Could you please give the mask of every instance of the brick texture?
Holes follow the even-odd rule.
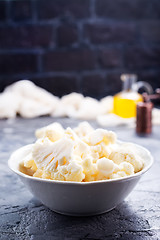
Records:
[[[109,48],[104,48],[99,51],[99,57],[100,65],[104,68],[115,68],[122,67],[123,65],[122,49],[120,48],[114,48],[116,47],[112,48],[111,47]]]
[[[151,21],[144,21],[139,24],[139,32],[141,41],[148,42],[158,42],[159,44],[160,40],[160,21],[157,21],[153,20]]]
[[[89,75],[83,76],[82,81],[82,92],[85,96],[98,97],[98,98],[104,96],[105,94],[106,85],[105,84],[105,78],[103,76],[96,74],[91,74],[93,75]]]
[[[160,69],[159,69],[156,71],[149,70],[143,71],[145,70],[141,71],[138,71],[137,73],[139,77],[139,80],[148,82],[149,83],[152,85],[153,89],[157,88],[157,83],[159,84],[158,86],[160,87]]]
[[[89,70],[94,69],[95,65],[95,57],[93,52],[89,50],[79,49],[78,50],[53,52],[49,52],[45,54],[43,59],[44,69],[46,71],[76,71]]]
[[[25,73],[33,73],[37,71],[37,56],[32,54],[0,54],[0,72],[2,75],[5,74]]]
[[[49,46],[54,44],[52,39],[53,33],[53,27],[49,25],[50,26],[46,25],[45,26],[29,24],[30,25],[20,26],[12,26],[6,27],[4,26],[0,27],[0,35],[1,33],[0,41],[0,49],[9,48],[11,49],[16,48],[26,48],[45,47],[49,47]]]
[[[6,5],[5,1],[0,1],[0,22],[6,20]]]
[[[77,25],[71,24],[64,24],[60,26],[57,31],[57,35],[58,43],[59,47],[65,47],[69,46],[68,47],[72,45],[77,42],[78,42],[78,30],[76,26]]]
[[[11,9],[10,7],[11,14],[11,18],[16,21],[20,21],[32,19],[32,4],[31,0],[23,0],[21,1],[11,1]]]
[[[47,77],[33,78],[33,82],[38,85],[46,89],[51,92],[55,95],[62,96],[66,94],[68,94],[72,92],[78,92],[79,90],[78,82],[76,78],[77,77],[69,76],[49,76],[51,77]]]
[[[136,34],[135,27],[133,24],[127,23],[114,23],[108,22],[110,23],[99,23],[87,24],[85,27],[85,37],[89,39],[91,43],[96,44],[100,44],[113,43],[118,43],[122,42],[127,43],[132,43],[136,38]]]
[[[108,0],[96,0],[96,12],[98,16],[103,17],[114,19],[130,20],[145,19],[159,19],[160,13],[160,6],[158,1],[156,0],[151,0],[153,1],[147,0],[136,0],[132,1],[126,0],[116,0],[112,1]]]
[[[152,85],[154,89],[160,87],[160,0],[154,0],[92,0],[16,0],[12,1],[0,0],[0,92],[7,85],[17,80],[27,78],[33,81],[38,85],[60,96],[74,91],[81,92],[86,95],[99,98],[109,94],[114,94],[121,90],[121,84],[120,77],[121,73],[137,73],[140,79],[148,82]]]
[[[84,18],[89,17],[90,12],[89,9],[90,8],[89,3],[90,3],[89,0],[67,0],[49,0],[45,1],[43,0],[39,0],[38,2],[37,0],[37,5],[38,17],[41,19],[52,19],[58,17],[68,16],[76,18]]]
[[[111,72],[107,74],[106,79],[106,91],[105,89],[106,95],[113,94],[113,95],[117,93],[118,92],[120,92],[122,88],[122,84],[120,80],[120,75],[125,71],[118,71],[114,72]]]
[[[147,48],[149,47],[143,46],[144,47],[137,45],[139,46],[128,47],[126,51],[126,65],[130,68],[134,69],[135,70],[141,68],[156,67],[160,67],[160,47],[153,47]]]

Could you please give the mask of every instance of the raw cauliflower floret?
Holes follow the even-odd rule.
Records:
[[[95,181],[97,180],[98,170],[97,171],[97,166],[94,162],[93,165],[91,162],[91,166],[89,170],[89,167],[88,169],[86,168],[84,169],[85,177],[84,181],[86,182]],[[84,164],[86,164],[85,162]]]
[[[35,161],[33,160],[32,153],[30,153],[24,157],[22,162],[20,162],[19,169],[20,167],[20,171],[28,175],[33,176],[37,170],[37,167]]]
[[[77,127],[73,129],[76,134],[81,138],[85,137],[85,136],[91,132],[95,131],[94,130],[91,125],[87,122],[83,121],[85,122],[81,122]]]
[[[64,134],[64,128],[58,123],[56,122],[47,126],[36,130],[35,134],[38,139],[41,138],[47,137],[53,142],[59,140]]]
[[[113,161],[108,159],[104,157],[105,158],[98,159],[97,164],[97,168],[102,174],[103,172],[103,175],[107,176],[111,173],[113,172],[115,167],[113,166],[115,165]]]
[[[79,139],[75,132],[69,127],[64,131],[66,137],[67,137],[74,141],[74,145],[78,139]]]
[[[104,157],[104,158],[99,159],[97,162],[97,168],[98,172],[96,181],[97,180],[101,180],[110,179],[110,177],[113,173],[117,171],[117,168],[119,171],[119,168],[113,161],[109,159]]]
[[[106,145],[113,144],[116,142],[116,134],[114,132],[105,130],[103,129],[97,129],[87,135],[84,140],[86,142],[91,146],[94,146],[101,143],[102,142],[104,142]]]
[[[92,157],[93,157],[95,163],[99,158],[104,158],[102,157],[108,158],[111,152],[110,146],[104,144],[106,143],[102,142],[94,146],[90,146],[91,152]]]
[[[69,138],[65,136],[59,140],[55,142],[51,142],[48,138],[43,139],[39,139],[35,144],[33,148],[32,154],[38,168],[44,171],[50,175],[52,179],[61,180],[78,181],[82,181],[84,177],[83,173],[83,169],[80,165],[78,161],[75,161],[73,166],[73,163],[72,154],[74,147],[74,141]],[[63,171],[61,171],[61,167],[63,170],[63,166],[67,166],[66,167],[67,174],[63,174]],[[73,168],[71,172],[71,165]]]
[[[65,137],[55,142],[52,142],[47,138],[37,140],[37,141],[34,145],[32,153],[34,161],[35,161],[38,168],[43,170],[44,169],[47,171],[51,172],[55,170],[59,164],[62,165],[67,161],[69,161],[69,160],[73,146],[73,141]]]
[[[121,163],[120,163],[119,167],[121,171],[123,171],[128,175],[133,175],[134,173],[134,168],[132,164],[128,162],[123,162]]]
[[[118,171],[117,173],[113,173],[110,177],[110,179],[116,179],[125,177],[128,175],[123,171]]]
[[[142,170],[143,166],[143,164],[144,164],[142,159],[134,150],[134,153],[131,149],[127,148],[123,148],[123,145],[122,147],[115,149],[117,150],[112,151],[112,152],[109,157],[109,159],[113,160],[116,164],[121,164],[123,162],[127,162],[131,164],[134,168],[134,171],[135,173],[141,170]]]
[[[111,175],[114,171],[116,167],[116,165],[113,161],[108,159],[104,157],[105,158],[98,159],[96,163],[93,163],[91,159],[86,159],[83,161],[83,165],[84,169],[85,177],[84,181],[93,181],[109,179],[110,173]]]
[[[88,134],[87,136],[83,138],[83,141],[87,143],[90,147],[91,152],[91,156],[93,157],[93,160],[95,164],[99,158],[104,158],[102,157],[108,158],[111,152],[111,150],[110,145],[116,141],[116,136],[113,132],[101,129],[97,129]]]
[[[134,169],[133,165],[127,162],[123,162],[119,164],[120,165],[114,164],[117,166],[115,170],[114,168],[114,172],[110,175],[110,179],[115,179],[123,177],[129,176],[134,174]]]
[[[135,147],[129,143],[119,144],[116,140],[116,134],[111,131],[109,131],[102,129],[98,129],[94,130],[87,122],[83,122],[73,129],[69,128],[64,129],[60,124],[56,123],[47,126],[36,131],[37,141],[33,145],[31,153],[26,156],[23,160],[22,169],[23,172],[31,176],[47,179],[65,181],[85,182],[120,178],[132,175],[143,168],[143,161]]]
[[[50,174],[46,172],[41,170],[42,169],[37,169],[37,171],[32,175],[35,177],[46,179],[51,179],[51,174]]]
[[[65,176],[66,181],[74,181],[81,182],[85,177],[85,175],[84,175],[82,166],[78,164],[74,161],[73,161],[67,166],[67,170],[68,172]]]
[[[27,155],[23,160],[24,167],[32,169],[34,171],[38,170],[37,169],[37,167],[35,162],[32,157],[32,154],[31,153]]]

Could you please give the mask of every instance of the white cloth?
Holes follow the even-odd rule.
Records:
[[[126,125],[130,127],[134,127],[135,125],[135,118],[123,118],[118,116],[114,114],[106,114],[108,115],[103,115],[97,116],[97,118],[96,119],[100,126],[101,125],[103,127],[110,127],[119,126]]]
[[[3,93],[0,93],[0,118],[15,118],[17,114],[25,118],[31,118],[40,116],[45,115],[49,115],[55,117],[69,117],[84,120],[96,120],[101,126],[105,127],[122,125],[126,125],[131,127],[135,126],[135,118],[126,119],[110,113],[113,108],[113,96],[108,96],[104,98],[99,101],[93,98],[89,97],[85,97],[81,94],[77,93],[72,93],[64,96],[60,99],[47,91],[37,86],[29,80],[23,80],[15,83],[9,86],[5,89]],[[152,121],[154,125],[160,125],[160,109],[154,108],[152,114]]]

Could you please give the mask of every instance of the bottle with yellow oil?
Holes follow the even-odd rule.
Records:
[[[143,100],[142,95],[138,93],[138,90],[143,87],[149,95],[150,94],[151,94],[153,90],[151,86],[148,83],[140,81],[141,82],[136,82],[137,80],[137,75],[133,74],[122,74],[121,77],[121,79],[123,83],[123,90],[119,93],[114,96],[113,101],[113,113],[121,117],[125,118],[129,118],[136,117],[136,106],[138,102],[142,102]]]

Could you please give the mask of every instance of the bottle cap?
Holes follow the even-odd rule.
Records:
[[[153,104],[150,102],[140,102],[137,104],[137,108],[136,125],[136,132],[139,134],[150,134],[152,131],[152,112]]]

